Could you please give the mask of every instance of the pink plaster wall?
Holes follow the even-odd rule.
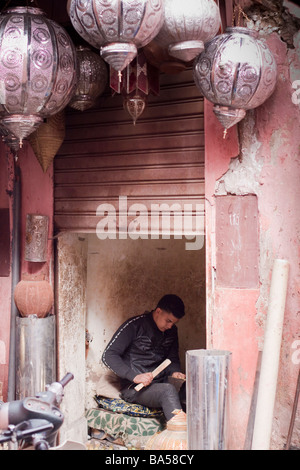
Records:
[[[290,264],[290,271],[281,354],[281,359],[273,424],[272,448],[283,448],[287,437],[300,361],[295,354],[295,342],[300,338],[299,299],[299,223],[300,177],[299,164],[300,106],[292,103],[292,81],[296,76],[300,78],[299,49],[287,50],[286,45],[274,34],[268,40],[269,46],[275,55],[278,66],[278,78],[276,90],[270,99],[258,109],[249,113],[239,127],[239,140],[236,128],[231,130],[226,141],[222,140],[222,130],[213,113],[211,103],[206,102],[205,126],[206,146],[205,179],[206,183],[207,277],[207,348],[227,349],[232,351],[233,366],[232,389],[232,446],[241,450],[244,445],[258,352],[263,347],[264,329],[268,305],[268,299],[273,261],[277,258],[287,259]],[[244,181],[238,178],[231,180],[230,193],[238,195],[246,194],[242,186],[247,179],[258,199],[260,284],[258,289],[221,288],[217,285],[215,232],[218,225],[215,214],[215,198],[219,180],[226,179],[232,160],[239,155],[241,161],[231,170],[230,177],[243,175]],[[298,413],[293,436],[294,445],[300,445],[300,426]],[[243,173],[237,173],[243,164]],[[251,157],[251,167],[247,162]]]
[[[21,237],[22,235],[21,272],[22,277],[26,273],[33,275],[41,275],[52,282],[52,250],[53,242],[52,238],[53,230],[53,164],[45,174],[33,152],[29,143],[26,142],[22,157],[20,154],[20,164],[22,175],[22,220]],[[25,261],[24,258],[26,223],[26,215],[30,213],[49,216],[49,227],[48,254],[46,263],[34,263]]]
[[[34,276],[42,276],[46,279],[52,281],[52,257],[53,209],[53,170],[52,166],[48,169],[47,174],[43,172],[29,144],[25,143],[23,148],[19,152],[17,163],[20,167],[21,171],[22,184],[21,197],[21,257],[20,261],[21,273],[21,277],[27,274]],[[35,213],[49,216],[49,229],[48,258],[46,263],[29,263],[24,260],[25,237],[26,225],[26,213]],[[9,277],[0,277],[0,381],[3,385],[3,398],[6,399],[7,393],[7,386],[9,355],[10,318],[11,302],[11,276]],[[13,177],[13,161],[12,156],[8,154],[7,148],[0,142],[0,207],[4,208],[12,206],[12,198],[7,194],[6,189],[11,190]]]

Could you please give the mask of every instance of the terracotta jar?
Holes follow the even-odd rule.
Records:
[[[54,296],[52,288],[48,281],[44,280],[37,280],[30,279],[26,280],[21,280],[17,285],[14,292],[14,297],[15,303],[22,317],[26,317],[30,315],[37,315],[37,317],[42,318],[46,316],[50,311],[54,301]]]
[[[165,430],[161,432],[155,434],[146,442],[145,450],[187,450],[187,427],[186,414],[181,410],[177,410],[174,414],[173,418],[167,422],[167,426]]]

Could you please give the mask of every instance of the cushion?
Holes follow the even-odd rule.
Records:
[[[125,414],[130,416],[141,417],[147,417],[158,418],[163,416],[162,409],[157,409],[149,408],[145,406],[139,404],[135,404],[129,403],[119,398],[117,399],[106,398],[101,396],[95,396],[95,399],[99,407],[116,413],[120,413]]]

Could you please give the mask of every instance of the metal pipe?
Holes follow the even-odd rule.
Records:
[[[45,318],[39,318],[35,315],[31,315],[25,318],[18,317],[16,323],[16,348],[17,352],[16,367],[16,396],[18,400],[30,396],[34,396],[39,392],[45,390],[46,385],[55,381],[56,373],[56,350],[55,346],[56,336],[56,324],[54,315],[50,315]]]
[[[270,290],[268,311],[266,324],[260,376],[258,392],[252,444],[252,450],[269,450],[271,442],[271,437],[278,376],[279,368],[282,337],[284,317],[288,283],[289,267],[289,262],[286,260],[276,259],[274,262]]]
[[[229,448],[229,422],[230,400],[230,382],[231,352],[219,350],[192,350],[186,353],[187,400],[187,437],[189,450],[225,450]]]
[[[13,216],[12,239],[12,272],[11,295],[11,308],[10,331],[9,360],[8,383],[8,401],[15,400],[16,386],[16,377],[15,373],[16,367],[16,319],[18,315],[18,311],[14,301],[14,290],[20,279],[20,218],[21,196],[21,172],[19,167],[15,165],[15,175],[13,193]]]

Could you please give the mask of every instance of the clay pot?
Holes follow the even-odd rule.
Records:
[[[45,280],[21,280],[17,285],[14,292],[14,297],[15,303],[22,317],[26,317],[30,315],[36,315],[40,318],[44,318],[49,312],[53,304],[54,298],[53,291],[51,285]]]
[[[146,443],[145,450],[187,450],[187,429],[186,414],[181,410],[175,413],[173,418],[167,422],[167,426],[165,430],[157,433],[152,436]]]

